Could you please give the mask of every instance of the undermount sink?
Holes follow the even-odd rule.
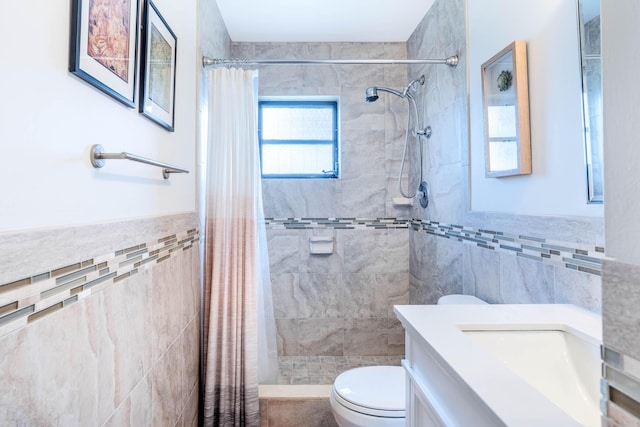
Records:
[[[565,330],[463,330],[463,333],[492,354],[504,364],[582,425],[589,426],[599,426],[599,396],[600,362],[599,347],[597,343]]]

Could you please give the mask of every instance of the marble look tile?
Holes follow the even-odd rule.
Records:
[[[344,131],[341,135],[341,177],[345,179],[356,177],[366,170],[370,171],[378,167],[377,173],[382,173],[384,170],[386,151],[385,136],[385,130],[354,130],[352,131]]]
[[[500,230],[505,233],[518,235],[522,233],[522,230],[526,230],[528,236],[549,239],[549,230],[553,230],[553,238],[559,241],[574,242],[579,244],[596,245],[596,242],[604,240],[604,223],[602,218],[577,217],[573,218],[568,218],[541,216],[515,215],[510,214],[478,212],[469,212],[465,219],[465,224],[471,227]]]
[[[296,299],[298,302],[298,315],[300,319],[313,318],[339,318],[343,317],[343,309],[345,293],[345,288],[341,274],[313,274],[301,273],[300,278],[296,292]]]
[[[199,311],[200,290],[198,277],[193,277],[194,271],[194,263],[199,261],[194,261],[193,258],[199,258],[198,247],[196,246],[186,251],[182,251],[177,257],[177,262],[182,263],[182,275],[180,279],[180,285],[178,291],[182,290],[182,318],[180,326],[182,329],[188,324]],[[199,276],[199,268],[197,273]]]
[[[300,354],[299,335],[299,324],[297,319],[276,319],[277,347],[278,355],[287,356],[295,356]]]
[[[640,315],[636,305],[640,298],[640,287],[637,279],[640,275],[640,267],[608,259],[603,262],[602,282],[603,296],[603,340],[604,344],[620,351],[636,359],[640,359],[640,343],[637,338],[640,334]]]
[[[227,57],[231,56],[231,41],[216,3],[212,3],[200,4],[198,10],[198,21],[200,48],[204,56],[212,57]],[[235,56],[236,57],[253,57],[253,55],[247,55]]]
[[[525,259],[508,254],[500,253],[500,294],[504,303],[545,304],[554,303],[554,267],[550,265],[535,261]]]
[[[16,426],[25,425],[42,426],[54,424],[67,426],[76,425],[98,425],[98,342],[97,338],[99,302],[95,296],[81,301],[35,322],[0,339],[0,370],[3,374],[2,381],[7,392],[0,394],[0,417],[2,424]]]
[[[355,319],[379,317],[387,316],[381,313],[386,306],[386,290],[377,284],[375,274],[344,274],[344,294],[343,299],[344,305],[343,314],[346,319]]]
[[[366,103],[364,99],[364,91],[366,88],[353,87],[355,88],[342,88],[341,94],[341,123],[343,131],[352,130],[384,130],[385,123],[384,119],[385,111],[385,103],[379,101],[372,103]]]
[[[436,259],[437,241],[438,237],[427,234],[423,231],[418,231],[410,230],[410,268],[411,274],[415,276],[419,281],[424,281],[430,278],[436,270]]]
[[[100,302],[99,333],[99,360],[100,368],[98,372],[99,384],[98,392],[99,406],[98,419],[105,421],[129,394],[152,366],[151,335],[152,322],[151,313],[151,298],[152,276],[150,270],[146,270],[96,295]]]
[[[389,332],[387,323],[387,319],[371,318],[373,319],[348,319],[345,321],[344,342],[344,356],[357,356],[388,355],[388,338]]]
[[[116,410],[105,424],[105,427],[132,427],[152,425],[152,407],[151,402],[152,396],[151,387],[151,381],[148,375],[139,382],[126,399]]]
[[[378,171],[374,168],[366,173],[357,174],[341,180],[341,186],[342,190],[340,202],[336,208],[337,215],[341,217],[349,217],[372,218],[385,217],[386,176],[382,170]],[[379,163],[378,167],[383,169],[383,163]]]
[[[200,400],[199,393],[199,386],[200,385],[196,384],[190,394],[183,412],[183,427],[199,427],[199,404]]]
[[[299,302],[296,298],[296,292],[299,292],[299,274],[286,273],[284,274],[271,274],[271,283],[274,311],[274,315],[276,319],[297,319],[299,316],[298,306]]]
[[[429,171],[427,181],[429,186],[430,198],[430,202],[427,210],[432,218],[446,218],[446,223],[460,224],[463,219],[463,213],[466,213],[466,184],[463,180],[463,176],[462,171],[463,167],[462,163],[446,165],[439,168]]]
[[[362,102],[366,102],[364,101],[366,87],[371,86],[380,86],[384,85],[384,70],[383,66],[377,65],[342,65],[336,67],[337,75],[342,87],[350,87],[361,91],[362,97]]]
[[[301,273],[316,274],[338,274],[342,272],[344,268],[343,254],[344,242],[344,238],[340,230],[325,229],[323,230],[306,230],[298,232],[298,251],[300,259],[299,269]],[[329,239],[333,239],[334,245],[333,254],[310,254],[310,238],[319,237]]]
[[[409,114],[414,115],[411,111],[413,107],[406,99],[403,99],[396,96],[384,93],[379,93],[381,99],[376,102],[384,100],[385,106],[385,130],[404,131],[407,127],[407,120]],[[410,124],[410,143],[417,144],[417,139],[412,136],[411,130],[415,128],[415,123],[413,120]],[[399,90],[402,90],[402,86],[407,85],[404,82],[399,85]]]
[[[396,317],[387,319],[388,325],[388,356],[405,356],[405,330],[401,323]],[[389,361],[380,364],[386,364],[399,365],[399,363],[389,363]]]
[[[182,376],[183,385],[182,392],[183,404],[189,405],[189,399],[194,388],[196,388],[199,380],[200,344],[200,325],[199,320],[196,316],[186,327],[182,335],[182,340],[181,357],[183,358],[182,365],[183,369]]]
[[[300,264],[300,247],[299,247],[301,231],[295,230],[279,230],[267,229],[267,244],[269,255],[270,272],[273,274],[298,273]]]
[[[377,315],[381,317],[396,318],[393,309],[393,305],[402,305],[409,304],[409,272],[401,272],[399,273],[380,273],[374,275],[374,282],[376,291],[380,295],[377,300],[379,304],[376,311]]]
[[[266,217],[336,217],[336,202],[341,200],[341,180],[328,179],[324,180],[297,180],[263,179],[263,186],[264,212]]]
[[[399,230],[377,230],[373,231],[349,230],[344,232],[346,238],[344,252],[345,273],[383,273],[404,272],[408,271],[408,264],[407,253],[409,245],[406,229]]]
[[[399,181],[397,176],[387,176],[385,186],[385,196],[384,200],[385,204],[385,217],[390,218],[412,218],[413,206],[395,205],[393,201],[394,198],[404,198],[399,188]],[[409,182],[404,175],[402,181],[402,187],[405,194],[413,195],[418,186],[417,181],[412,179]],[[413,205],[419,206],[419,202],[414,198],[412,198]]]
[[[231,53],[232,57],[237,58],[256,58],[255,48],[257,44],[253,43],[237,42],[231,42]]]
[[[305,420],[304,425],[308,427],[337,427],[337,424],[333,416],[328,399],[290,400],[282,400],[274,399],[269,401],[268,410],[268,422],[267,426],[288,427],[296,427],[300,426],[301,420]]]
[[[555,303],[572,304],[576,305],[597,313],[601,313],[602,303],[602,281],[600,276],[585,273],[561,267],[555,267],[555,284],[554,291]]]
[[[182,344],[179,339],[171,347],[170,346],[150,372],[151,386],[152,425],[164,425],[171,426],[175,425],[178,420],[183,408],[183,398],[182,393],[183,387],[182,374],[183,370],[182,365],[183,361],[182,354]]]
[[[405,133],[404,129],[400,130],[395,130],[385,129],[384,137],[385,159],[385,173],[389,176],[397,178],[400,172],[401,164],[403,156],[405,144]],[[406,177],[407,171],[410,165],[408,159],[402,175]],[[414,149],[413,144],[409,144],[408,149],[411,153]]]
[[[299,321],[299,336],[300,354],[307,356],[338,356],[343,354],[344,342],[344,319],[326,319],[304,319]]]
[[[4,284],[70,264],[70,260],[76,260],[76,252],[74,242],[75,232],[73,228],[63,228],[28,232],[13,232],[0,234],[0,284]]]
[[[326,88],[338,88],[345,84],[342,74],[342,68],[349,66],[335,65],[310,65],[301,67],[304,81],[303,86],[306,88],[323,88],[319,90],[326,90]],[[339,92],[329,91],[325,94],[332,94],[334,95]],[[316,56],[312,59],[317,59],[320,57]]]
[[[466,245],[464,260],[463,288],[464,294],[474,295],[483,300],[490,303],[503,303],[500,293],[500,255],[492,250]]]
[[[462,293],[463,254],[464,246],[458,242],[447,239],[440,238],[436,240],[436,259],[437,287],[443,295]]]
[[[175,341],[182,329],[182,305],[183,266],[180,259],[172,257],[156,266],[152,271],[151,301],[152,305],[152,328],[151,332],[152,342],[152,358],[154,362],[158,360],[163,352]]]
[[[418,279],[412,275],[410,279],[409,298],[410,304],[436,304],[438,299],[443,296],[433,281],[426,282]]]

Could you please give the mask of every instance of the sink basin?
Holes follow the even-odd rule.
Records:
[[[463,330],[464,335],[468,337],[493,355],[534,388],[548,398],[579,423],[586,426],[599,426],[599,403],[600,357],[598,344],[568,331],[560,330]]]

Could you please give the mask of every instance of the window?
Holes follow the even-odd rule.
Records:
[[[337,115],[337,101],[299,101],[259,101],[259,120],[258,125],[262,174],[266,178],[337,178],[339,175]]]

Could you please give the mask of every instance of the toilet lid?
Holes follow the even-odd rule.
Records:
[[[387,411],[404,411],[406,406],[405,397],[405,377],[404,368],[397,366],[369,366],[345,371],[336,378],[333,388],[339,397],[355,405],[366,408]]]

